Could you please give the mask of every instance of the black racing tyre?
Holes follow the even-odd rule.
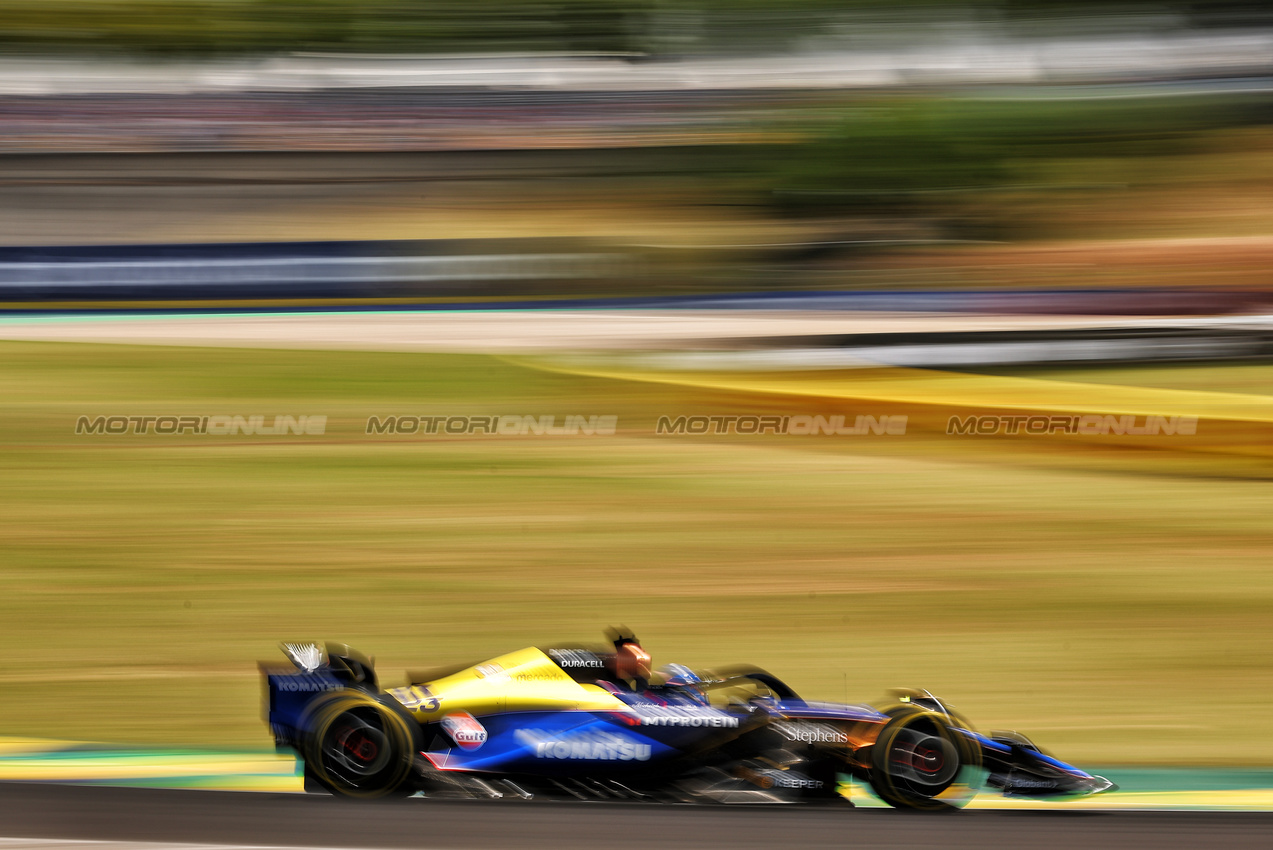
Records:
[[[968,738],[956,729],[945,715],[917,708],[889,712],[894,715],[881,732],[872,749],[871,787],[879,797],[893,807],[936,811],[950,809],[957,805],[939,797],[956,783],[964,772],[980,765],[980,751]]]
[[[305,792],[309,794],[328,794],[332,793],[332,788],[321,781],[313,770],[307,764],[303,764],[303,787]]]
[[[408,789],[405,783],[411,772],[414,737],[408,723],[393,709],[380,703],[365,693],[345,691],[322,698],[310,708],[304,726],[307,731],[302,751],[307,779],[337,794],[359,798],[372,798],[403,794]]]

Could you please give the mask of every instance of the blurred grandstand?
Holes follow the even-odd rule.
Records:
[[[113,300],[369,299],[408,305],[439,298],[658,297],[728,293],[953,291],[991,310],[1143,314],[1259,313],[1267,308],[1273,249],[1273,17],[1261,3],[1215,2],[1075,6],[1039,0],[977,4],[632,2],[495,3],[480,10],[393,2],[308,4],[58,0],[4,4],[0,24],[0,182],[9,189],[0,205],[0,278],[6,309],[92,307]],[[119,257],[98,245],[136,245]],[[995,290],[1017,293],[995,301],[977,294]]]

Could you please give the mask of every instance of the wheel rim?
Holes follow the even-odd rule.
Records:
[[[952,742],[945,737],[923,729],[907,728],[899,731],[890,747],[888,760],[889,770],[895,781],[917,794],[930,797],[939,794],[951,784],[957,776],[960,766],[959,754]]]
[[[337,776],[354,787],[381,773],[388,765],[392,755],[392,748],[384,731],[378,724],[358,713],[347,711],[340,715],[332,724],[322,743],[323,766],[330,775]]]

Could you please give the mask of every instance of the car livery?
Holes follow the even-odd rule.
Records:
[[[266,718],[278,746],[293,749],[303,762],[307,789],[358,798],[421,793],[427,797],[549,797],[678,801],[846,803],[840,789],[845,777],[865,782],[887,803],[904,808],[945,809],[968,802],[980,776],[986,789],[1014,797],[1067,798],[1109,791],[1113,784],[1053,758],[1018,733],[979,734],[965,718],[927,691],[898,691],[881,706],[806,701],[771,673],[747,667],[705,672],[670,664],[662,684],[633,686],[610,677],[612,655],[603,650],[579,647],[525,648],[466,667],[425,675],[405,686],[381,690],[370,659],[342,645],[283,644],[292,666],[262,664]]]

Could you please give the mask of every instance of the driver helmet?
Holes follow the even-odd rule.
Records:
[[[620,679],[646,682],[650,678],[652,658],[643,648],[633,632],[625,627],[610,628],[606,635],[611,638],[615,649],[614,664],[615,673]]]

